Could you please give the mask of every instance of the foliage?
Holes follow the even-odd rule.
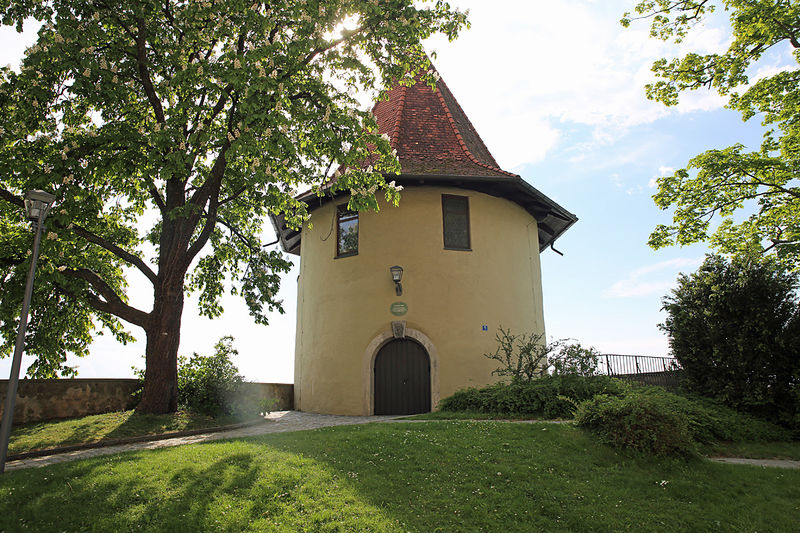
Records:
[[[501,365],[491,374],[504,377],[515,383],[529,381],[543,374],[547,366],[547,356],[551,348],[543,342],[544,334],[512,334],[509,328],[504,330],[501,326],[496,334],[496,338],[498,346],[494,353],[487,353],[483,356],[496,361]]]
[[[711,399],[700,397],[673,394],[659,387],[638,386],[627,389],[618,395],[601,394],[580,404],[575,415],[576,424],[598,432],[602,439],[613,445],[659,454],[681,454],[695,453],[701,445],[715,444],[721,442],[747,442],[788,441],[792,436],[787,430],[761,419],[735,411]],[[664,442],[657,442],[656,436],[662,438]]]
[[[723,465],[705,461],[631,456],[600,444],[593,436],[570,425],[493,422],[426,422],[358,425],[279,434],[115,455],[9,472],[0,477],[0,500],[10,512],[0,513],[0,531],[188,531],[357,532],[500,531],[514,533],[537,531],[657,531],[667,533],[689,531],[796,531],[800,493],[800,471]]]
[[[210,356],[203,356],[195,353],[188,360],[184,357],[179,358],[178,377],[178,398],[179,404],[186,408],[211,416],[223,414],[237,414],[243,408],[236,403],[236,397],[244,380],[231,360],[238,352],[233,346],[233,337],[225,336],[216,343],[214,349],[214,354]]]
[[[474,388],[463,389],[440,401],[438,408],[442,411],[476,411],[490,413],[536,415],[546,418],[571,418],[577,402],[589,399],[598,394],[619,395],[630,386],[624,382],[607,376],[594,376],[588,377],[566,374],[564,375],[545,375],[530,381],[519,381],[508,384],[500,383],[488,386],[480,389]]]
[[[28,263],[29,232],[22,205],[23,192],[36,187],[57,195],[56,205],[47,224],[27,341],[28,353],[37,357],[29,375],[46,378],[70,372],[63,364],[66,351],[85,356],[94,328],[105,328],[123,343],[131,339],[120,321],[143,328],[147,337],[147,364],[142,404],[153,410],[175,409],[177,349],[185,289],[199,291],[199,313],[212,318],[223,313],[219,301],[229,279],[232,292],[242,296],[256,322],[267,323],[267,311],[283,310],[276,296],[281,274],[291,265],[279,252],[263,245],[262,230],[267,214],[282,215],[289,226],[298,227],[307,220],[306,205],[295,198],[297,188],[308,185],[318,195],[327,184],[332,192],[351,191],[350,209],[377,209],[377,193],[396,205],[399,191],[382,176],[400,169],[386,136],[379,136],[373,115],[357,109],[359,90],[373,93],[397,79],[409,84],[418,72],[431,84],[435,82],[420,41],[438,32],[452,39],[466,23],[466,14],[451,9],[445,0],[378,2],[374,0],[196,1],[87,2],[80,0],[0,0],[0,21],[19,30],[34,19],[42,23],[36,44],[27,50],[20,72],[0,68],[0,337],[0,354],[9,354]],[[153,287],[152,311],[137,309],[126,298],[128,272],[143,276]],[[330,171],[338,166],[349,170],[332,180]]]
[[[672,406],[660,396],[633,393],[620,396],[599,395],[580,405],[576,414],[576,424],[592,430],[605,442],[613,446],[658,455],[673,455],[688,456],[696,453],[696,448],[689,431],[686,417],[672,410]]]
[[[797,279],[773,261],[745,257],[728,260],[718,256],[708,256],[696,273],[679,276],[676,288],[662,300],[668,318],[659,327],[667,333],[673,354],[682,367],[690,389],[704,395],[714,397],[735,408],[748,411],[783,422],[798,425],[800,413],[800,303],[796,295]]]
[[[659,59],[652,69],[661,80],[646,86],[647,97],[670,106],[678,104],[679,93],[688,90],[711,89],[728,98],[728,107],[741,113],[744,121],[759,115],[767,129],[760,149],[749,153],[741,143],[719,150],[709,150],[690,160],[686,168],[658,180],[658,191],[653,198],[661,209],[674,208],[672,224],[657,226],[648,242],[654,248],[710,240],[710,244],[723,253],[741,254],[747,251],[772,251],[795,270],[800,267],[800,192],[796,180],[800,154],[800,72],[797,65],[751,80],[750,76],[768,51],[790,51],[795,61],[800,61],[800,4],[778,0],[643,0],[636,7],[636,16],[626,13],[621,23],[627,27],[634,18],[652,18],[651,35],[659,39],[680,41],[692,27],[720,5],[729,13],[732,37],[728,50],[721,54],[689,53],[681,59]],[[721,218],[720,226],[711,234],[711,220]]]
[[[549,358],[553,374],[568,374],[587,377],[594,375],[597,369],[599,353],[594,347],[584,348],[577,342],[573,344],[563,340],[556,343],[557,349]]]
[[[529,333],[515,334],[501,326],[496,334],[497,346],[495,353],[487,353],[483,356],[501,364],[492,374],[507,378],[511,383],[527,382],[538,378],[550,371],[555,374],[571,374],[590,377],[596,371],[598,351],[594,348],[584,348],[578,343],[570,343],[568,339],[561,339],[548,343],[544,343],[544,334]]]

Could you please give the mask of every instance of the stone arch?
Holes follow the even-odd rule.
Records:
[[[378,334],[368,345],[364,354],[362,367],[364,383],[363,410],[365,415],[374,415],[374,393],[375,387],[373,371],[377,355],[381,348],[395,338],[390,328]],[[439,378],[439,359],[438,352],[430,339],[423,332],[406,326],[405,336],[418,342],[427,352],[430,362],[430,371],[431,409],[435,410],[440,399]]]

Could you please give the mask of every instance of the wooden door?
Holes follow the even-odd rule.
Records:
[[[431,408],[430,369],[429,356],[421,345],[409,339],[395,339],[382,347],[376,356],[374,370],[374,414],[412,414],[429,412]]]

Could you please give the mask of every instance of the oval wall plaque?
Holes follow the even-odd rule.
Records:
[[[407,313],[408,307],[406,303],[402,302],[395,302],[391,304],[390,309],[391,313],[396,316],[402,316]]]

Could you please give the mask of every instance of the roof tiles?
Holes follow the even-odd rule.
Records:
[[[388,99],[379,101],[372,110],[378,124],[379,132],[388,134],[392,146],[396,151],[404,175],[423,175],[482,176],[518,177],[501,169],[443,80],[439,79],[435,90],[420,80],[411,86],[398,85],[389,90]]]

